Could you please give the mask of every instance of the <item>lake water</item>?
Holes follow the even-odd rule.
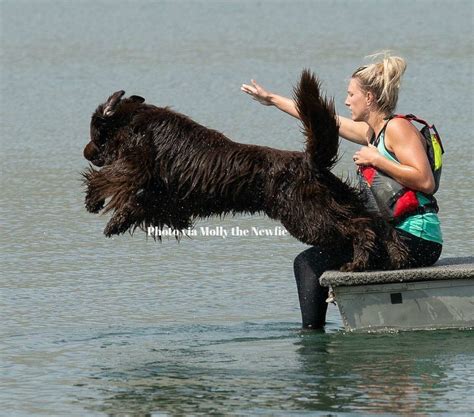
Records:
[[[302,332],[292,266],[293,258],[306,247],[289,236],[198,236],[178,242],[170,239],[158,244],[141,233],[107,239],[101,234],[108,218],[89,214],[84,210],[80,173],[87,165],[81,153],[88,140],[89,118],[95,107],[116,89],[143,96],[156,105],[169,105],[237,141],[300,150],[304,141],[296,121],[272,108],[261,106],[239,91],[240,84],[254,78],[270,89],[289,96],[303,67],[315,70],[343,116],[347,78],[369,53],[388,48],[406,57],[408,64],[398,111],[416,113],[436,123],[446,147],[445,166],[439,199],[445,244],[443,257],[473,255],[474,236],[472,225],[473,189],[473,7],[470,1],[201,1],[40,1],[2,0],[1,6],[1,221],[0,337],[1,367],[0,414],[7,416],[330,415],[466,415],[474,410],[474,334],[470,331],[442,331],[365,335],[345,334],[337,308],[330,306],[326,332]],[[240,217],[202,221],[197,226],[272,229],[280,225],[262,216]],[[344,176],[355,171],[350,159],[357,147],[343,142],[337,172]]]

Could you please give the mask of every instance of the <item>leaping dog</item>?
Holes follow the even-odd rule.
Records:
[[[218,131],[207,128],[172,110],[145,103],[145,99],[138,96],[123,98],[125,91],[116,92],[92,114],[90,130],[91,138],[84,150],[84,157],[101,170],[90,167],[82,174],[87,188],[85,204],[90,213],[109,212],[113,214],[104,231],[106,236],[116,235],[139,228],[145,230],[151,226],[182,231],[194,226],[196,219],[231,213],[263,213],[272,219],[279,220],[292,236],[308,245],[323,245],[335,251],[345,250],[353,252],[353,260],[340,268],[348,272],[374,268],[376,258],[389,258],[388,268],[400,268],[407,262],[407,251],[392,227],[380,217],[368,211],[358,189],[334,175],[331,170],[338,158],[339,136],[333,100],[321,96],[319,81],[308,70],[304,70],[295,92],[295,99],[306,137],[306,146],[303,152],[278,150],[268,147],[235,143]]]

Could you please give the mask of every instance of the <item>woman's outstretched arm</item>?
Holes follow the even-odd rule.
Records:
[[[269,92],[266,90],[253,79],[252,78],[251,83],[253,85],[243,84],[242,85],[240,90],[250,95],[255,100],[264,105],[269,106],[274,106],[280,110],[296,118],[300,118],[296,108],[294,100],[285,97],[274,93]]]
[[[274,106],[280,110],[298,119],[300,119],[294,100],[268,91],[252,79],[251,85],[243,83],[240,90],[250,95],[253,99],[266,106]],[[337,116],[339,127],[339,135],[345,139],[355,143],[367,145],[368,140],[368,132],[369,126],[364,122],[355,122],[348,118],[338,115]]]

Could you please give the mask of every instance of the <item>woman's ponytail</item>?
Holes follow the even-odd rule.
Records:
[[[406,63],[404,59],[396,56],[391,56],[383,52],[383,59],[358,69],[353,73],[352,77],[358,80],[362,89],[373,93],[376,98],[378,107],[383,113],[389,114],[393,114],[397,104],[401,80],[406,68]],[[382,54],[376,54],[369,57],[375,59]]]

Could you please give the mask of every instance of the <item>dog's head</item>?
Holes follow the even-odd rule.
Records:
[[[130,96],[129,98],[123,99],[125,92],[121,90],[112,94],[105,103],[99,105],[93,114],[91,119],[90,130],[90,141],[85,147],[83,153],[85,158],[90,161],[93,165],[100,167],[109,163],[114,160],[121,143],[121,137],[123,137],[123,128],[127,126],[138,109],[145,99],[139,96]]]

